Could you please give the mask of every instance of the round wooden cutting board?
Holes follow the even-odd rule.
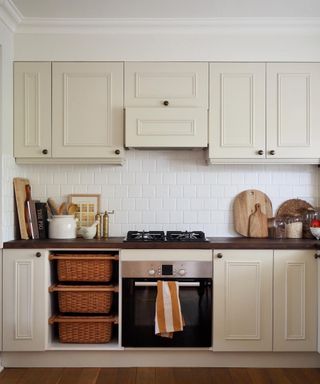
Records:
[[[272,209],[272,204],[268,196],[261,191],[252,189],[253,190],[246,190],[237,195],[234,201],[233,207],[234,223],[235,231],[244,236],[249,237],[249,219],[251,215],[255,212],[256,208],[256,204],[260,204],[261,212],[269,218],[273,216]]]

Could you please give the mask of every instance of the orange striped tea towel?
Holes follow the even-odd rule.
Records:
[[[155,334],[163,337],[172,338],[173,336],[173,332],[183,331],[184,322],[182,316],[179,295],[179,287],[177,282],[173,281],[158,281],[157,284],[156,312],[155,319]]]

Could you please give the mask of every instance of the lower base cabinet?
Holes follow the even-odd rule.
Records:
[[[47,322],[47,313],[46,306],[48,293],[46,273],[47,257],[48,253],[42,249],[30,249],[26,250],[23,249],[19,250],[4,250],[3,255],[3,351],[41,351],[45,350]]]
[[[220,250],[214,252],[214,328],[213,351],[272,351],[272,276],[273,250]]]
[[[273,337],[274,351],[317,351],[317,262],[314,256],[316,251],[296,250],[274,250],[274,328]]]

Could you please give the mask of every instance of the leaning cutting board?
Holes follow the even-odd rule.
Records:
[[[268,237],[268,229],[267,216],[261,211],[261,207],[259,203],[258,202],[255,206],[255,212],[250,215],[249,220],[249,237],[260,238],[264,238]]]
[[[14,178],[13,180],[15,196],[16,201],[17,211],[19,223],[21,238],[25,240],[30,238],[27,231],[27,227],[25,214],[26,194],[26,185],[29,185],[30,183],[28,179],[20,178]]]
[[[240,234],[247,237],[249,236],[249,219],[252,214],[256,211],[256,204],[260,204],[261,212],[267,216],[267,218],[272,217],[272,204],[268,196],[261,191],[252,189],[253,190],[246,190],[237,195],[234,201],[233,208],[234,222],[235,230]]]

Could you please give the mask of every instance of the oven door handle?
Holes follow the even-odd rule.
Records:
[[[134,282],[134,286],[139,287],[155,287],[157,286],[157,282]],[[178,286],[181,287],[200,287],[200,282],[178,282]]]

